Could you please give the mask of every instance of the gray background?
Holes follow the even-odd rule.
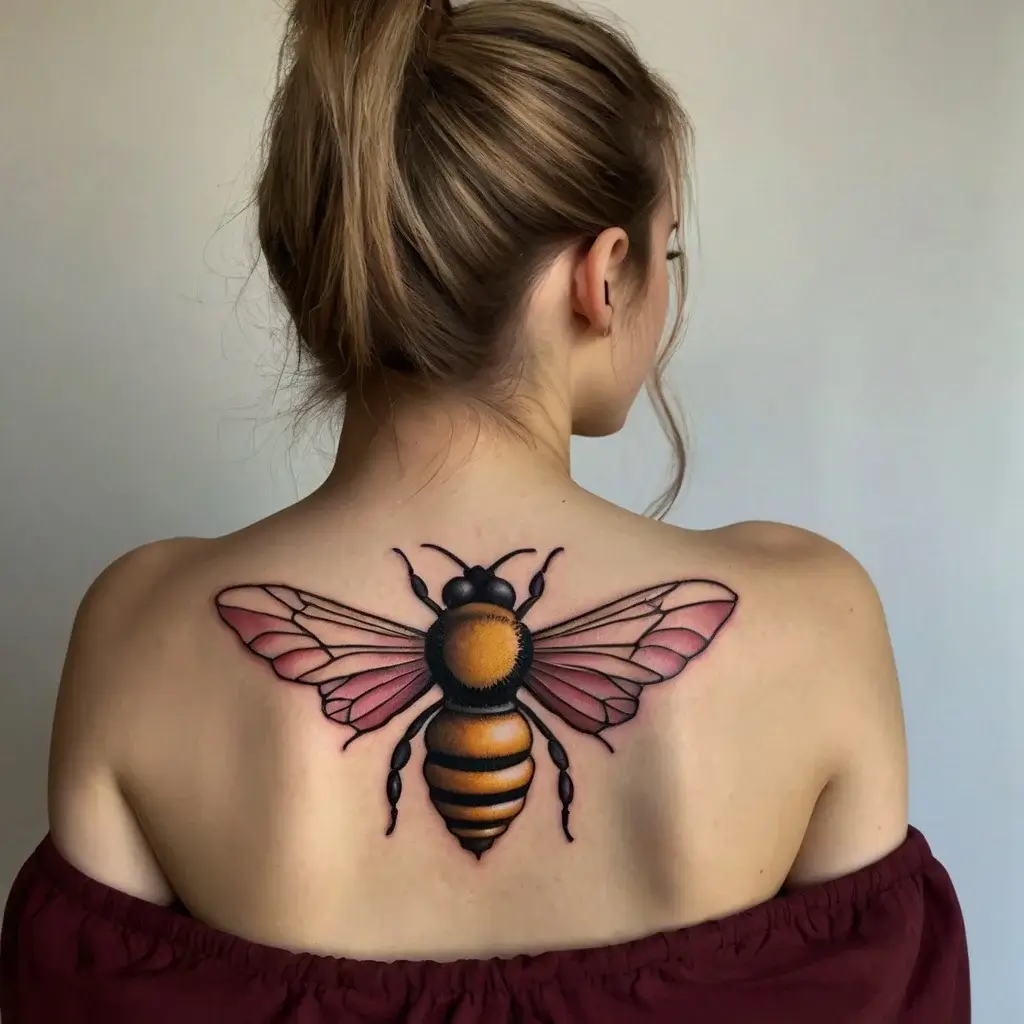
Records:
[[[1024,566],[1024,315],[1018,293],[1024,276],[1024,6],[1017,0],[617,0],[645,55],[673,78],[698,125],[701,247],[695,270],[691,328],[672,377],[692,427],[692,474],[674,520],[699,527],[746,518],[779,518],[823,532],[852,549],[872,571],[887,605],[904,687],[912,761],[912,812],[956,880],[968,919],[979,1022],[1022,1019],[1022,786]],[[66,637],[77,601],[96,572],[123,550],[161,536],[223,532],[275,509],[316,483],[324,467],[309,439],[292,437],[275,384],[282,353],[267,333],[270,314],[259,277],[243,291],[249,223],[241,217],[273,66],[280,12],[269,0],[5,0],[0,18],[0,642],[0,896],[45,827],[45,764],[49,722]],[[577,446],[575,470],[584,484],[628,506],[641,510],[662,482],[665,447],[645,407],[619,439]]]

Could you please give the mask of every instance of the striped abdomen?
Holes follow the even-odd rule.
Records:
[[[433,804],[463,848],[479,857],[491,847],[523,809],[534,772],[534,764],[531,752],[533,736],[529,723],[518,710],[496,713],[470,714],[445,708],[431,721],[424,736],[427,753],[424,770]]]

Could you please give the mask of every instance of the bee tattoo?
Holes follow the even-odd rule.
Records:
[[[435,617],[426,630],[407,625],[285,585],[243,585],[222,590],[215,598],[218,614],[251,652],[268,661],[279,679],[317,687],[326,718],[355,730],[345,745],[381,728],[439,687],[440,696],[413,719],[392,752],[385,789],[391,813],[386,835],[394,833],[403,786],[401,773],[412,757],[412,741],[426,728],[424,773],[432,803],[453,837],[479,860],[523,810],[534,777],[533,728],[542,735],[558,774],[557,786],[564,837],[573,842],[568,823],[575,790],[567,752],[543,718],[519,697],[524,690],[544,709],[578,732],[597,737],[611,750],[602,733],[635,718],[644,688],[676,678],[691,660],[703,653],[734,612],[738,596],[721,583],[700,579],[673,581],[649,587],[565,620],[534,631],[523,621],[544,595],[548,572],[564,548],[553,549],[530,581],[528,597],[519,602],[514,587],[497,572],[513,558],[538,554],[534,548],[511,551],[488,567],[470,565],[438,545],[423,544],[458,565],[463,573],[444,584],[439,605],[403,551],[396,549],[414,595]]]

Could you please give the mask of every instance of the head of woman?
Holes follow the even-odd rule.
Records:
[[[302,354],[315,369],[322,393],[345,400],[393,387],[472,402],[499,421],[523,423],[522,409],[539,410],[569,433],[598,436],[618,431],[644,383],[648,382],[679,456],[675,493],[682,476],[682,443],[659,386],[661,367],[680,324],[686,279],[681,226],[691,138],[689,122],[670,89],[642,63],[626,37],[596,19],[547,0],[471,0],[453,8],[447,0],[292,0],[257,198],[260,241],[272,278],[296,330]],[[672,277],[679,283],[676,323],[665,338]]]

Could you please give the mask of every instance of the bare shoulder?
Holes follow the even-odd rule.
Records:
[[[783,523],[767,521],[746,521],[707,531],[704,536],[752,556],[781,559],[790,562],[801,563],[810,560],[832,560],[856,564],[856,560],[839,545],[819,534],[803,528]]]
[[[798,527],[772,522],[743,522],[707,532],[703,536],[706,547],[737,570],[755,588],[770,588],[778,598],[786,597],[788,603],[780,610],[801,612],[801,620],[813,631],[836,629],[844,635],[861,628],[885,634],[885,625],[878,593],[868,573],[854,556],[836,543],[818,534]]]
[[[145,609],[144,600],[155,593],[171,573],[193,560],[213,542],[194,538],[176,538],[144,545],[120,557],[101,572],[86,592],[75,619],[75,634],[91,633],[116,624],[120,635],[125,634],[125,627],[134,624]]]
[[[136,549],[120,557],[103,571],[89,587],[76,613],[61,682],[62,696],[84,690],[94,695],[106,688],[114,686],[121,674],[116,668],[138,642],[146,640],[154,601],[158,601],[171,575],[182,572],[210,542],[189,538],[157,542]]]
[[[889,637],[880,599],[870,575],[855,557],[838,544],[812,531],[776,522],[744,522],[709,530],[691,530],[649,521],[637,532],[643,563],[678,564],[684,572],[719,581],[738,593],[741,613],[731,631],[735,632],[744,621],[745,644],[758,646],[758,655],[774,657],[782,667],[813,666],[813,677],[820,681],[824,672],[830,682],[818,691],[837,695],[860,669],[869,674],[882,663],[892,664]],[[882,673],[891,686],[894,673]]]
[[[151,543],[123,555],[104,569],[87,590],[76,613],[61,682],[61,694],[84,690],[97,697],[104,690],[114,689],[124,673],[118,669],[140,644],[150,642],[153,619],[159,618],[162,625],[169,625],[167,615],[159,615],[172,578],[183,576],[212,542],[194,538],[180,538]]]
[[[164,903],[171,896],[135,818],[121,794],[117,770],[119,751],[131,733],[124,696],[129,683],[136,683],[152,658],[152,606],[170,575],[192,560],[207,542],[190,539],[178,539],[147,545],[119,558],[100,574],[85,594],[76,616],[61,678],[51,742],[49,777],[49,810],[52,839],[70,861],[90,875],[146,899]]]
[[[837,643],[845,638],[851,643],[860,643],[866,634],[878,641],[888,641],[880,600],[869,574],[854,556],[839,545],[815,532],[782,523],[759,521],[742,522],[710,530],[690,530],[645,519],[636,533],[644,561],[662,564],[668,559],[702,575],[710,575],[739,592],[741,605],[756,607],[765,632],[779,635],[779,629],[792,641],[799,637],[804,650],[808,644],[835,652]],[[635,527],[638,517],[629,517]]]
[[[826,699],[858,701],[865,689],[898,690],[887,625],[880,596],[868,572],[855,556],[824,536],[780,523],[748,522],[712,531],[707,538],[720,560],[732,565],[756,613],[772,624],[772,635],[787,642],[778,653],[796,655],[809,670],[817,690]]]
[[[890,640],[880,596],[869,574],[854,556],[839,545],[813,532],[779,523],[747,521],[703,534],[705,548],[726,573],[732,572],[758,617],[771,625],[770,636],[780,639],[779,656],[794,655],[807,667],[819,693],[826,699],[858,701],[865,690],[898,690]]]
[[[903,713],[897,672],[882,603],[872,579],[856,558],[837,544],[812,532],[778,523],[749,522],[697,535],[697,546],[735,582],[742,608],[746,603],[748,635],[753,635],[767,673],[796,682],[806,714],[800,728],[813,728],[820,739],[822,791],[789,882],[795,885],[841,875],[879,859],[904,841],[907,828],[907,765]]]

